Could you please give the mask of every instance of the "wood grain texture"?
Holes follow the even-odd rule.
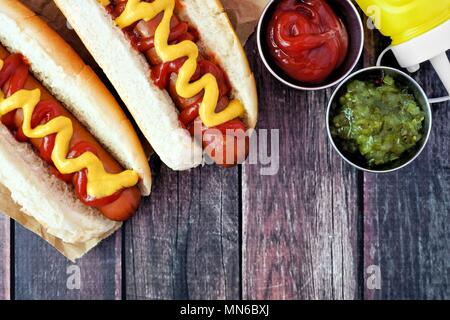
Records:
[[[364,264],[365,272],[364,299],[450,299],[450,229],[447,224],[450,219],[450,161],[450,136],[448,128],[450,112],[450,103],[432,106],[434,121],[432,135],[427,148],[421,156],[409,167],[389,175],[364,174]],[[430,96],[435,97],[445,95],[445,90],[430,65],[426,63],[414,77]],[[366,66],[374,65],[379,54],[389,43],[388,39],[384,38],[376,31],[367,31],[366,38],[364,60]],[[371,285],[374,273],[380,271],[381,281],[381,289],[374,289]],[[385,65],[399,67],[392,54],[388,54],[383,61]]]
[[[365,199],[365,267],[379,266],[381,273],[381,290],[370,290],[366,285],[365,294],[366,299],[450,299],[450,228],[448,223],[450,219],[450,135],[448,126],[450,119],[450,103],[433,106],[434,121],[431,139],[423,154],[409,167],[391,175],[365,175],[364,185]],[[445,94],[429,64],[425,64],[415,77],[430,96],[441,96]]]
[[[154,191],[151,198],[145,199],[136,217],[127,223],[125,229],[107,240],[80,261],[81,290],[67,289],[68,272],[73,265],[43,241],[19,226],[15,227],[14,252],[10,252],[10,222],[0,216],[0,299],[7,298],[13,290],[17,299],[191,299],[289,299],[388,299],[393,298],[450,299],[450,162],[449,103],[434,107],[435,124],[429,146],[421,157],[410,167],[391,175],[371,175],[356,172],[343,162],[328,143],[325,127],[325,112],[330,90],[307,93],[290,90],[273,79],[259,60],[254,35],[246,48],[258,82],[261,115],[259,129],[280,129],[280,172],[274,176],[260,176],[261,166],[244,165],[241,179],[238,169],[225,170],[212,166],[181,173],[171,171],[157,161],[153,163],[155,178]],[[22,0],[39,13],[71,43],[86,61],[99,71],[84,47],[50,0]],[[367,30],[363,62],[365,66],[373,65],[379,52],[389,43],[378,32]],[[426,66],[415,76],[431,96],[441,96],[444,92],[430,66]],[[365,272],[369,266],[379,267],[381,272],[381,290],[370,290],[366,284],[369,275]],[[11,266],[15,267],[15,280],[9,281]],[[389,54],[385,63],[396,66]],[[239,243],[242,231],[242,249]]]
[[[248,46],[248,54],[252,58],[252,66],[258,80],[261,113],[258,127],[266,129],[280,129],[280,172],[274,176],[260,176],[260,166],[246,165],[243,174],[243,295],[247,299],[353,299],[359,297],[358,280],[358,219],[357,172],[344,164],[328,142],[325,126],[326,105],[331,91],[308,93],[291,90],[277,82],[265,68],[258,57],[254,36]]]
[[[10,233],[10,228],[11,224],[10,219],[0,214],[0,300],[11,299],[11,263],[10,240],[11,242]]]
[[[238,169],[225,170],[212,166],[180,173],[170,171],[167,167],[157,164],[154,171],[156,175],[153,196],[145,200],[136,217],[127,224],[126,229],[125,255],[126,267],[126,294],[128,299],[239,299],[239,234]]]
[[[121,233],[118,232],[103,242],[75,264],[69,261],[41,239],[17,224],[15,231],[16,236],[15,245],[15,298],[19,300],[40,299],[109,299],[120,299],[122,295],[121,268]],[[78,267],[81,278],[79,289],[71,286],[74,273],[74,266]]]

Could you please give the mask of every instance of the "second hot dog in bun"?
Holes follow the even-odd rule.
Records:
[[[146,137],[164,162],[173,169],[180,170],[192,168],[202,163],[202,148],[216,163],[226,166],[232,166],[245,160],[248,152],[248,137],[234,133],[254,130],[257,119],[257,96],[254,78],[241,45],[220,2],[216,0],[156,0],[152,1],[130,0],[86,0],[80,1],[54,0],[119,93]]]
[[[21,206],[23,212],[37,220],[47,232],[67,243],[78,243],[101,237],[117,229],[119,222],[128,219],[137,209],[142,195],[149,195],[151,186],[151,174],[143,149],[132,126],[114,99],[90,68],[86,66],[74,51],[36,15],[18,2],[13,0],[2,0],[0,4],[0,164],[0,183],[8,189],[14,201]]]

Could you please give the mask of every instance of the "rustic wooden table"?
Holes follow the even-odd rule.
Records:
[[[67,280],[73,269],[72,264],[39,238],[5,218],[0,217],[0,298],[31,299],[272,299],[368,299],[391,298],[450,299],[450,104],[440,104],[433,107],[435,121],[430,143],[421,157],[410,167],[390,175],[375,175],[358,172],[343,162],[328,143],[325,127],[325,112],[330,90],[310,93],[291,90],[277,82],[265,69],[258,56],[254,35],[245,47],[257,79],[260,98],[260,129],[280,129],[280,172],[274,176],[260,176],[260,166],[249,165],[229,170],[208,167],[180,173],[170,171],[155,158],[152,162],[155,178],[153,195],[144,201],[135,218],[128,222],[122,230],[107,240],[77,263],[81,272],[81,290],[67,288]],[[373,65],[377,55],[388,42],[375,31],[366,30],[365,54],[358,67]],[[442,96],[445,90],[428,64],[414,76],[431,96]],[[52,26],[60,26],[64,19],[55,12],[50,1],[27,1],[35,10],[43,13]],[[66,39],[77,48],[88,62],[92,61],[71,31],[66,28],[60,30]]]

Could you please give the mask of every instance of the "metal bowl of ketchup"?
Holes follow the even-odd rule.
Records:
[[[362,22],[359,13],[350,0],[272,0],[266,7],[259,21],[257,32],[258,49],[263,62],[273,76],[286,85],[299,90],[318,90],[331,87],[339,83],[351,73],[361,57],[364,41],[364,34]]]

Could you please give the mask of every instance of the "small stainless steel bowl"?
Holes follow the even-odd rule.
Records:
[[[396,69],[388,67],[372,67],[357,71],[344,80],[336,89],[330,99],[326,115],[328,136],[334,148],[345,161],[357,169],[373,173],[387,173],[395,171],[405,167],[412,163],[423,151],[430,137],[432,124],[432,113],[429,101],[427,96],[422,88],[415,80],[405,73]],[[369,168],[364,162],[362,158],[352,154],[349,154],[342,150],[331,134],[332,119],[336,109],[340,106],[339,100],[346,92],[347,84],[353,80],[364,80],[362,81],[382,79],[386,75],[392,76],[399,85],[408,89],[413,93],[419,104],[425,112],[426,116],[423,132],[423,137],[419,143],[413,149],[408,152],[400,159],[392,163],[374,168]]]
[[[264,64],[274,77],[286,85],[298,90],[308,90],[308,91],[325,89],[333,86],[337,84],[350,74],[360,59],[363,50],[364,40],[364,31],[361,18],[356,8],[350,0],[330,0],[326,2],[332,7],[339,18],[341,18],[346,27],[350,41],[348,54],[342,65],[330,75],[326,81],[320,84],[308,84],[294,79],[289,76],[276,65],[268,51],[267,40],[266,40],[268,24],[272,18],[277,5],[281,1],[277,0],[271,0],[263,12],[260,18],[257,30],[257,41],[259,53]]]

